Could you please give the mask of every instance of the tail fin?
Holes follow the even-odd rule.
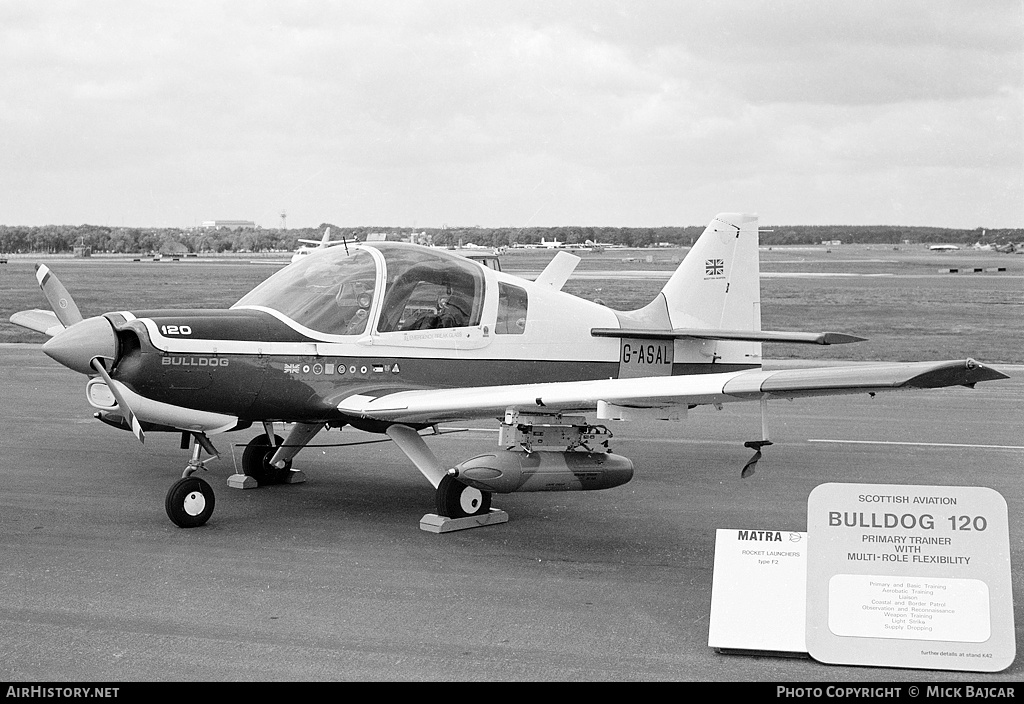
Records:
[[[724,213],[719,215],[709,224],[662,291],[671,327],[760,331],[760,293],[757,215]]]
[[[674,356],[677,362],[710,360],[727,364],[759,364],[761,359],[761,343],[753,338],[742,336],[744,332],[761,332],[760,293],[757,215],[725,213],[719,215],[709,224],[655,300],[642,309],[629,312],[616,312],[621,329],[630,329],[635,336],[642,336],[642,330],[669,332],[678,331],[730,331],[728,336],[683,334],[676,337],[692,339],[677,343]]]
[[[760,282],[757,215],[728,213],[719,215],[711,222],[656,298],[642,309],[627,312],[615,311],[619,324],[619,328],[592,328],[592,335],[600,337],[675,339],[674,362],[700,361],[700,356],[724,364],[761,364],[761,342],[782,342],[827,345],[857,342],[865,339],[853,335],[829,332],[783,332],[762,330],[760,316]]]

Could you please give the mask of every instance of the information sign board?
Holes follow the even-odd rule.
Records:
[[[1008,667],[1016,657],[1006,500],[988,488],[829,483],[817,487],[808,498],[807,647],[813,658],[830,663],[997,672]]]
[[[721,650],[806,654],[805,631],[806,533],[789,531],[717,529],[709,629],[709,646]]]

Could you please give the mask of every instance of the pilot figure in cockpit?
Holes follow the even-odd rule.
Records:
[[[439,328],[463,327],[468,323],[470,311],[470,306],[465,297],[458,293],[455,293],[440,301],[436,324],[433,326]]]
[[[445,328],[462,327],[468,324],[471,307],[468,300],[461,293],[453,293],[446,296],[440,296],[437,301],[436,314],[422,314],[411,322],[403,326],[402,330],[419,330]]]

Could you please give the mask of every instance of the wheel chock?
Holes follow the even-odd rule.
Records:
[[[258,483],[255,478],[241,473],[237,473],[228,477],[227,484],[230,488],[243,489],[253,489],[258,487]]]
[[[434,514],[425,514],[420,521],[420,528],[425,531],[433,533],[446,533],[508,522],[508,514],[501,510],[491,508],[488,514],[458,518],[451,518]]]
[[[258,481],[253,477],[239,472],[228,477],[227,484],[230,488],[242,489],[251,489],[258,488]],[[302,471],[296,470],[291,470],[277,482],[283,484],[297,484],[306,482],[306,476]]]

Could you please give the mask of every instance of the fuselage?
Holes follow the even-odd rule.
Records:
[[[622,314],[601,305],[439,251],[398,243],[377,243],[317,253],[275,274],[228,310],[156,310],[108,313],[104,316],[116,331],[119,348],[112,378],[142,396],[161,403],[227,415],[243,421],[270,420],[341,423],[352,421],[337,409],[338,402],[355,394],[377,396],[398,390],[471,387],[732,371],[759,366],[759,359],[737,364],[708,353],[701,341],[595,338],[592,328],[620,327]]]

